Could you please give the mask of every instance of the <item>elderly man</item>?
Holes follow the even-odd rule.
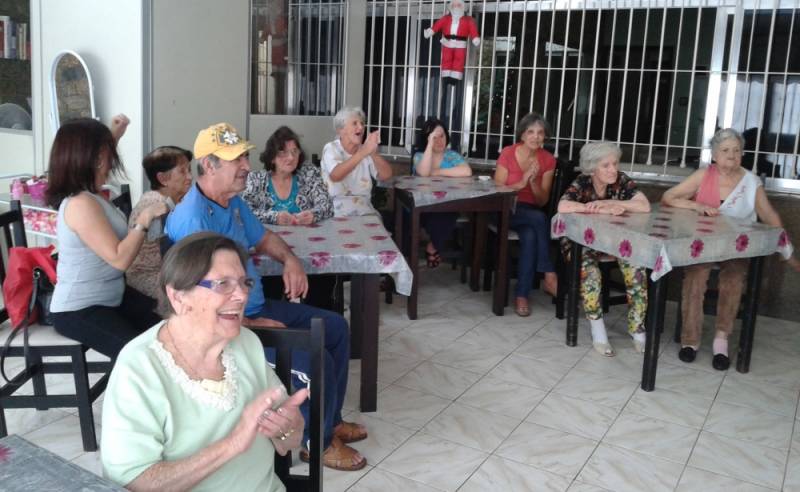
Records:
[[[194,145],[198,176],[195,184],[167,219],[165,232],[174,243],[197,231],[211,231],[230,237],[247,250],[253,249],[258,253],[268,255],[284,265],[283,277],[287,298],[292,299],[302,298],[308,290],[307,277],[300,262],[280,237],[265,228],[238,194],[244,190],[250,167],[248,153],[254,146],[240,137],[236,129],[226,123],[219,123],[200,131]],[[323,457],[324,464],[334,468],[348,470],[364,468],[366,459],[344,444],[366,438],[366,430],[361,426],[343,421],[340,414],[347,386],[349,354],[349,336],[347,322],[338,314],[304,305],[266,299],[260,287],[250,289],[242,325],[250,327],[275,327],[309,328],[311,317],[319,317],[325,320],[326,365],[325,370],[325,451]],[[307,353],[295,358],[293,384],[297,389],[306,385],[309,362]],[[247,265],[247,275],[255,279],[260,277],[251,258]],[[308,405],[304,404],[303,410],[305,419],[309,422]]]

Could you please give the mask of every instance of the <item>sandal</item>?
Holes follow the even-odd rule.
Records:
[[[432,253],[427,251],[426,250],[427,262],[427,268],[432,269],[437,268],[440,264],[442,260],[441,256],[440,256],[438,251]]]
[[[353,461],[359,452],[343,443],[338,437],[334,436],[330,445],[322,454],[322,464],[326,467],[342,471],[354,471],[362,469],[367,465],[367,460],[362,455],[360,461]],[[300,458],[302,462],[310,462],[310,456],[307,450],[304,449],[300,451]]]
[[[518,316],[523,317],[528,317],[531,313],[529,304],[527,299],[521,297],[517,297],[515,301],[515,312]]]
[[[342,421],[333,429],[334,436],[338,437],[344,444],[361,441],[367,438],[368,436],[366,429],[363,425]]]

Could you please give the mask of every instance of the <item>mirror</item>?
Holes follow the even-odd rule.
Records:
[[[92,80],[87,66],[83,59],[75,52],[67,50],[58,54],[53,62],[51,72],[52,120],[54,132],[67,120],[78,118],[95,118],[95,109]]]

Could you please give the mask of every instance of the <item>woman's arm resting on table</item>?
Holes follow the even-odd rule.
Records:
[[[648,213],[651,209],[650,203],[646,196],[641,192],[637,192],[630,200],[604,200],[596,202],[602,207],[616,207],[614,206],[622,207],[625,211],[637,213]]]
[[[692,200],[699,189],[702,180],[705,173],[704,169],[695,172],[679,184],[667,190],[663,195],[660,202],[671,207],[694,210],[703,213],[708,208],[712,208]]]
[[[468,177],[472,175],[472,170],[470,166],[465,162],[453,167],[444,169],[438,169],[434,170],[431,174],[432,176],[453,177]]]
[[[562,198],[558,203],[557,212],[560,213],[582,213],[587,211],[587,205],[579,202]]]

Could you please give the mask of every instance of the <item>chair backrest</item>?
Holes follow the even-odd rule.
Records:
[[[292,394],[291,381],[292,353],[295,349],[310,353],[310,422],[306,422],[310,439],[309,475],[294,475],[290,473],[291,455],[284,456],[275,455],[275,467],[276,473],[289,491],[322,491],[322,464],[323,428],[324,417],[323,413],[324,391],[324,321],[319,318],[312,318],[310,330],[282,328],[278,329],[258,329],[254,330],[265,348],[274,348],[276,353],[276,366],[275,371],[288,390]]]
[[[112,203],[124,213],[126,217],[126,219],[130,217],[133,208],[132,205],[132,200],[131,196],[130,187],[128,184],[122,184],[120,188],[121,192],[117,197],[112,200]]]
[[[0,214],[0,228],[2,232],[4,251],[0,252],[0,284],[4,283],[6,276],[6,261],[8,249],[15,246],[23,247],[27,247],[21,204],[18,200],[12,200],[10,206],[10,210],[4,213]],[[0,322],[4,321],[9,318],[7,311],[4,306],[0,313]]]
[[[574,169],[574,164],[570,161],[559,158],[557,162],[552,185],[550,192],[550,196],[547,205],[547,213],[550,218],[556,214],[558,203],[565,190],[574,179],[576,173]]]

